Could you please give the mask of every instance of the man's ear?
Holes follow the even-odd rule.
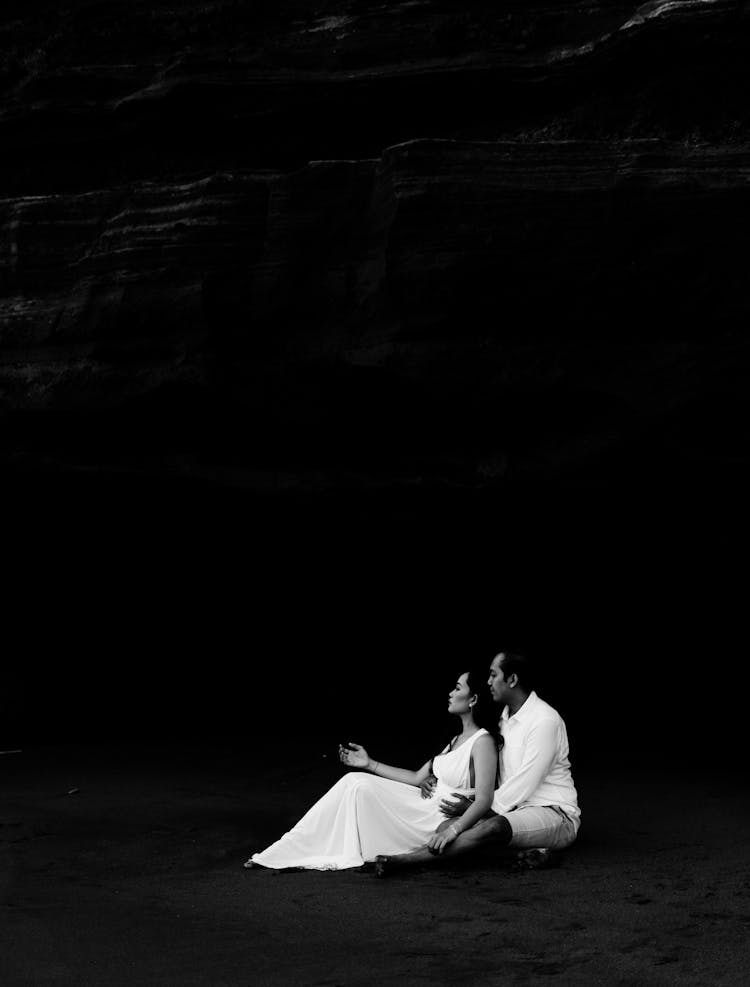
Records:
[[[511,675],[506,679],[506,683],[509,688],[515,688],[518,683],[518,677],[516,673],[511,673]]]

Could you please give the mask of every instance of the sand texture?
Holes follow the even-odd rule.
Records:
[[[442,866],[386,881],[354,870],[340,873],[244,871],[241,865],[246,856],[280,834],[340,773],[333,757],[316,750],[303,759],[284,752],[278,763],[225,748],[206,752],[30,751],[0,759],[5,791],[0,841],[1,859],[0,981],[5,985],[209,985],[525,984],[700,985],[746,983],[750,949],[750,847],[746,824],[750,801],[744,779],[588,766],[578,777],[585,822],[578,843],[555,869],[517,873],[497,861],[477,860],[459,868]]]

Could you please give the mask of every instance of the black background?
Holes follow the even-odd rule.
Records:
[[[76,327],[71,339],[3,338],[3,367],[44,365],[49,347],[88,344],[110,377],[67,376],[41,412],[33,392],[2,391],[0,445],[3,665],[0,711],[1,744],[256,744],[279,733],[332,751],[340,740],[436,744],[452,729],[444,707],[456,675],[507,647],[527,651],[540,662],[540,691],[567,719],[577,760],[702,764],[743,758],[748,469],[746,244],[747,26],[738,4],[677,13],[618,35],[637,4],[533,7],[440,3],[398,19],[368,20],[351,52],[331,49],[325,32],[304,32],[327,15],[368,16],[368,4],[185,4],[74,4],[7,7],[3,27],[2,197],[66,195],[246,172],[276,174],[273,194],[293,205],[268,212],[274,248],[293,272],[265,297],[246,288],[263,247],[251,196],[244,239],[216,260],[213,243],[187,243],[167,281]],[[418,138],[514,142],[545,163],[545,141],[580,141],[562,194],[540,165],[516,199],[485,184],[484,166],[457,192],[403,203],[392,234],[385,294],[360,311],[338,292],[335,275],[352,245],[330,217],[350,207],[355,248],[368,176],[349,176],[351,161],[379,158],[389,146]],[[28,269],[4,267],[0,292],[37,301],[69,277],[66,261],[47,258],[45,218],[58,216],[53,198],[28,225]],[[327,355],[327,332],[355,346],[382,331],[402,349],[403,364],[369,367]],[[457,167],[431,145],[400,166],[418,186]],[[116,389],[155,361],[167,367],[152,393]],[[603,146],[623,170],[615,190],[594,180]],[[179,84],[153,100],[142,95],[171,58]],[[103,96],[97,65],[130,65]],[[344,162],[320,180],[303,169],[318,158]],[[475,469],[484,456],[503,458],[504,468],[487,480]],[[168,372],[194,356],[198,386]],[[578,46],[582,57],[548,61],[548,53]],[[229,45],[238,59],[219,87]]]
[[[525,648],[540,664],[540,692],[564,712],[579,761],[703,765],[741,758],[744,746],[738,673],[744,661],[743,554],[735,516],[678,489],[665,491],[553,489],[485,499],[436,491],[390,500],[264,498],[204,485],[167,485],[102,478],[16,490],[15,579],[6,599],[9,682],[26,680],[26,704],[12,687],[5,692],[4,735],[8,746],[37,743],[234,745],[240,749],[278,737],[331,750],[342,739],[378,745],[381,752],[405,743],[426,755],[453,729],[445,705],[455,677],[468,667],[486,668],[499,647]],[[54,513],[37,499],[41,488],[55,500]]]

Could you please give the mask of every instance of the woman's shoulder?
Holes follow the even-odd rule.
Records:
[[[496,742],[490,733],[486,729],[482,728],[477,734],[473,742],[472,750],[476,749],[483,750],[489,750],[495,753],[496,751]]]

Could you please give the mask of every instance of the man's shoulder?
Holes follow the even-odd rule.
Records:
[[[534,722],[548,721],[552,721],[556,723],[563,723],[562,717],[558,711],[534,692],[534,701],[532,714]]]

